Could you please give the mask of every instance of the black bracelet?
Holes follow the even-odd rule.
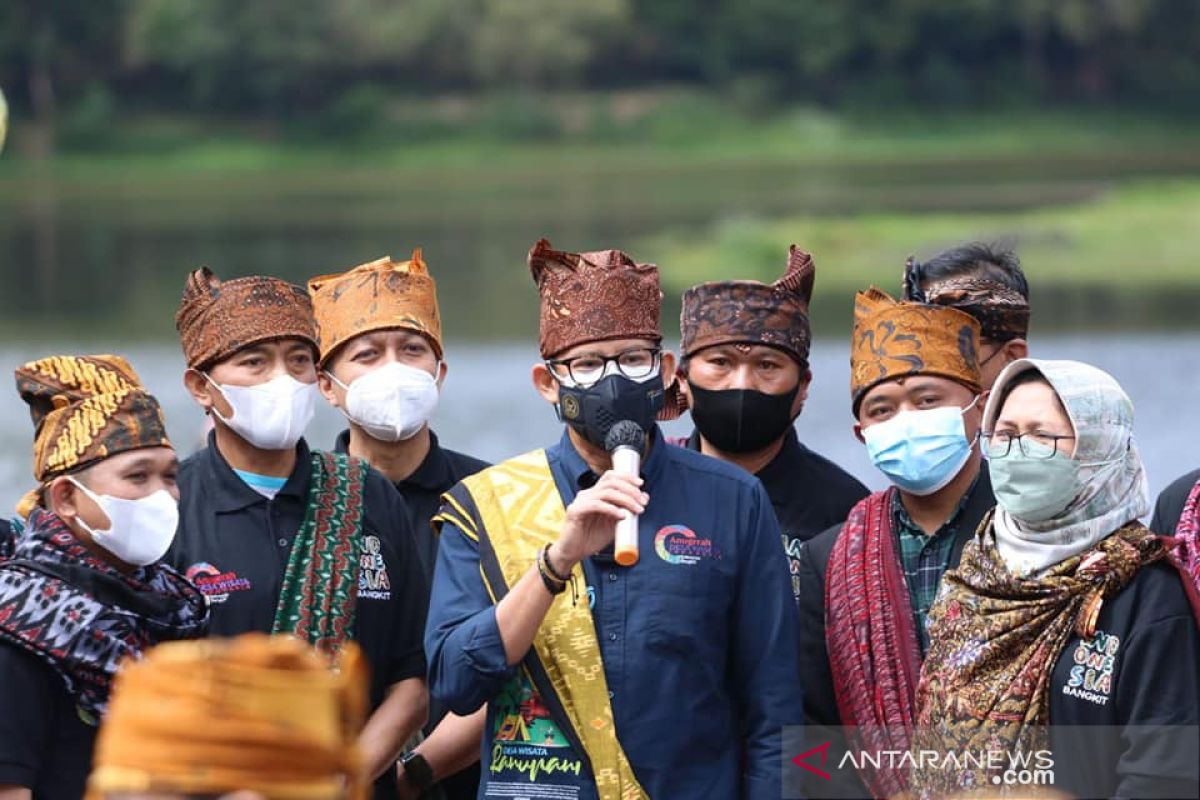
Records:
[[[552,576],[549,566],[545,562],[544,551],[542,551],[537,558],[537,568],[540,576],[546,588],[550,594],[555,595],[561,594],[566,588],[567,582]]]
[[[549,557],[549,551],[552,544],[547,544],[542,551],[542,560],[551,576],[557,580],[564,583],[568,582],[571,578],[570,570],[566,576],[558,574],[554,568]]]

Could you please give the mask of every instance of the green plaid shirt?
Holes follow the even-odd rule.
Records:
[[[926,619],[931,606],[936,597],[941,578],[947,569],[958,534],[962,513],[973,488],[972,484],[949,519],[931,536],[915,523],[903,505],[898,491],[893,494],[893,517],[895,522],[901,562],[909,592],[914,622],[922,656],[927,652],[929,639],[926,627]]]

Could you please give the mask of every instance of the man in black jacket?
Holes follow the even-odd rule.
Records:
[[[793,424],[803,407],[812,375],[808,365],[811,337],[808,309],[816,271],[810,255],[792,245],[785,275],[770,285],[755,281],[723,281],[697,285],[684,292],[681,315],[681,350],[680,389],[696,428],[684,444],[689,448],[737,465],[758,477],[766,489],[779,523],[789,561],[793,592],[800,598],[799,557],[802,543],[846,517],[853,505],[869,493],[863,485],[839,466],[801,444]]]

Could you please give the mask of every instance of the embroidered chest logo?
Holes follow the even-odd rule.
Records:
[[[1121,642],[1118,637],[1098,631],[1092,640],[1078,642],[1073,654],[1073,662],[1067,684],[1063,688],[1063,694],[1085,700],[1100,706],[1106,705],[1110,698],[1113,682],[1113,674]]]
[[[669,525],[660,529],[655,536],[655,552],[663,561],[673,564],[693,565],[704,559],[721,559],[720,550],[714,544],[711,539],[698,537],[695,532],[683,525]]]
[[[198,562],[186,569],[185,577],[195,585],[207,598],[211,604],[225,603],[231,593],[250,590],[252,586],[250,581],[237,575],[234,571],[223,572],[209,562]]]
[[[364,537],[360,561],[358,595],[359,599],[389,600],[391,596],[390,591],[390,580],[383,557],[380,539],[374,535],[368,535]]]

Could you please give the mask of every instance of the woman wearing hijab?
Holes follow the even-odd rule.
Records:
[[[1001,741],[1009,752],[1037,753],[1033,766],[1053,770],[1053,787],[1083,797],[1196,797],[1200,764],[1196,733],[1200,712],[1200,634],[1178,572],[1169,565],[1162,541],[1137,520],[1150,510],[1147,480],[1132,434],[1133,406],[1112,376],[1080,362],[1024,359],[1012,363],[998,378],[984,413],[983,441],[998,505],[965,549],[959,568],[947,573],[930,617],[931,644],[918,689],[918,737],[948,751],[990,751]],[[913,785],[927,795],[997,786],[1002,773],[967,768],[914,770]],[[1083,734],[1068,726],[1097,726]]]
[[[204,595],[177,572],[159,563],[174,538],[177,521],[176,455],[167,437],[160,408],[122,357],[102,356],[51,356],[16,369],[17,389],[30,408],[35,427],[34,473],[39,485],[23,499],[17,509],[26,519],[24,535],[0,540],[0,800],[77,800],[83,795],[98,725],[105,715],[116,669],[158,642],[202,636],[207,630],[208,610]]]

